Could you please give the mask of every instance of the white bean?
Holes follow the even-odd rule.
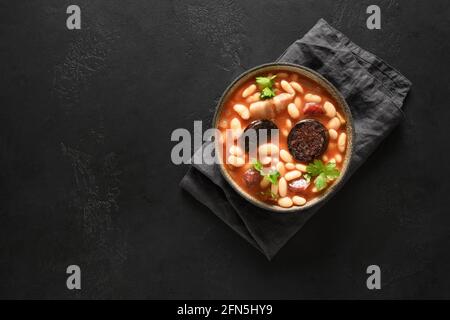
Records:
[[[306,167],[306,165],[302,164],[296,164],[295,167],[296,169],[302,172],[307,172]]]
[[[243,91],[242,96],[244,98],[246,98],[251,95],[256,91],[257,87],[255,84],[252,84],[249,86]]]
[[[291,129],[292,127],[292,121],[288,118],[286,118],[286,125],[287,129]]]
[[[287,151],[283,149],[281,149],[279,154],[281,159],[285,162],[288,163],[292,163],[293,161],[293,159],[290,153]]]
[[[239,119],[237,118],[233,118],[230,123],[230,128],[233,129],[241,129],[241,123]]]
[[[287,194],[287,181],[283,177],[279,179],[278,184],[278,190],[279,194],[281,197],[285,197]]]
[[[346,140],[347,136],[344,132],[340,134],[338,140],[338,148],[340,152],[344,152],[346,148]]]
[[[271,187],[271,192],[275,195],[279,194],[278,193],[278,184],[272,184]]]
[[[285,129],[282,129],[282,135],[286,137],[289,135],[289,131]]]
[[[266,165],[270,164],[272,162],[272,158],[269,156],[264,156],[266,157],[262,157],[260,160],[261,164]]]
[[[336,110],[334,105],[331,102],[327,101],[326,101],[323,106],[323,107],[325,111],[326,116],[330,117],[328,118],[333,118],[336,114]]]
[[[250,113],[248,109],[245,105],[241,104],[236,104],[233,106],[233,110],[239,114],[242,119],[246,120],[250,118]]]
[[[294,163],[288,162],[290,163],[286,163],[285,165],[285,168],[288,170],[294,170],[295,168],[295,167]]]
[[[341,123],[341,124],[345,124],[346,122],[345,118],[338,112],[336,112],[336,115],[339,119]]]
[[[228,158],[228,164],[230,164],[235,167],[241,167],[245,164],[245,160],[243,158],[234,156],[235,155],[230,155]]]
[[[327,155],[323,155],[322,157],[322,161],[324,162],[328,162],[328,156]]]
[[[301,110],[302,106],[302,101],[300,97],[298,95],[294,100],[294,102],[298,109]]]
[[[239,137],[242,133],[241,123],[239,119],[237,118],[233,118],[230,123],[230,127],[232,131],[232,138],[235,140],[239,138]]]
[[[272,107],[270,100],[264,100],[262,101],[258,101],[250,104],[250,115],[254,118],[260,119],[265,118],[273,118],[274,115]]]
[[[293,119],[297,119],[300,115],[300,113],[298,109],[294,103],[290,103],[288,106],[287,111],[288,109],[288,113]]]
[[[243,155],[243,151],[240,147],[236,145],[233,145],[231,146],[229,151],[231,155],[238,156],[238,157]]]
[[[242,129],[232,129],[232,139],[235,141],[236,140],[242,135],[243,131]]]
[[[317,95],[311,94],[310,95],[309,93],[304,96],[305,101],[310,102],[314,102],[318,103],[321,102],[322,98],[321,97]]]
[[[267,143],[260,146],[259,146],[258,150],[260,157],[263,157],[269,155],[274,155],[278,153],[279,152],[279,148],[275,144],[269,143]]]
[[[294,81],[290,82],[291,87],[296,91],[302,94],[304,93],[304,91],[302,87],[298,82]]]
[[[329,136],[331,140],[333,140],[337,139],[338,135],[337,131],[334,129],[329,129]]]
[[[225,142],[225,139],[223,134],[221,133],[223,132],[218,132],[216,138],[216,140],[217,138],[219,142],[222,146]]]
[[[299,206],[303,206],[306,202],[306,199],[302,197],[298,196],[294,196],[292,199],[294,204]]]
[[[293,99],[294,95],[292,95],[288,93],[282,93],[276,96],[272,99],[275,106],[276,112],[279,112],[277,113],[284,111],[289,102]]]
[[[250,104],[251,103],[258,101],[260,101],[260,94],[261,93],[257,92],[247,98],[246,101],[246,102]]]
[[[282,89],[286,92],[292,95],[296,93],[295,92],[291,85],[286,80],[282,80],[280,84],[281,84]]]
[[[291,198],[289,197],[283,197],[278,200],[278,205],[282,207],[287,208],[291,207],[293,204],[293,202]]]
[[[340,118],[335,117],[333,118],[328,122],[327,126],[329,129],[333,129],[336,130],[340,128],[341,124],[340,120],[338,119]]]
[[[300,171],[296,170],[292,170],[292,171],[287,172],[284,177],[287,181],[290,181],[298,178],[301,177],[302,173]]]
[[[343,160],[341,155],[340,154],[336,154],[335,157],[337,163],[341,163],[342,161]]]
[[[276,168],[277,170],[280,174],[280,176],[284,176],[286,172],[286,170],[284,166],[283,162],[278,162]]]
[[[277,164],[281,161],[279,161],[277,155],[276,155],[272,157],[272,162],[271,160],[272,165],[271,169],[273,170],[277,170],[276,169]]]

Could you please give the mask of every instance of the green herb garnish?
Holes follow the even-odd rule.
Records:
[[[264,172],[262,163],[257,160],[254,160],[253,163],[253,168],[260,173],[261,176],[263,176],[263,178],[268,180],[272,184],[277,185],[278,183],[278,178],[280,177],[280,173],[276,170],[273,170],[267,173]]]
[[[324,189],[327,185],[327,175],[326,177],[325,173],[321,173],[315,178],[314,182],[317,189],[320,190]]]
[[[307,172],[304,176],[309,182],[312,177],[316,177],[313,182],[318,190],[321,190],[327,187],[329,181],[336,179],[340,174],[339,170],[336,167],[336,162],[329,162],[325,165],[321,160],[314,160],[314,162],[309,164],[306,168]]]
[[[276,78],[276,75],[274,75],[270,77],[256,77],[256,82],[259,86],[261,90],[262,89],[268,87],[272,87],[274,83],[274,79]]]
[[[261,193],[260,193],[262,196],[269,197],[273,200],[277,200],[278,198],[278,194],[273,193],[271,190],[267,190],[265,191],[261,191]]]
[[[256,82],[258,85],[261,91],[260,98],[264,100],[264,99],[268,99],[273,97],[275,96],[275,92],[273,88],[274,82],[276,75],[274,75],[270,77],[256,77]]]
[[[263,167],[262,163],[257,160],[254,160],[253,163],[253,168],[260,173],[260,175],[264,176]]]
[[[276,170],[270,172],[264,176],[264,178],[270,181],[271,183],[272,184],[277,185],[278,183],[278,178],[280,177],[280,173]]]
[[[275,93],[273,89],[271,88],[265,87],[267,88],[262,89],[260,96],[261,99],[267,99],[271,98],[275,96]]]
[[[303,175],[304,179],[308,182],[306,183],[310,183],[311,179],[311,175],[308,173],[307,173]]]

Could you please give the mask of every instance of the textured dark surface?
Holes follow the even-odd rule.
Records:
[[[2,3],[0,13],[1,35],[0,156],[0,297],[21,298],[427,298],[450,297],[450,236],[448,138],[450,121],[448,60],[450,29],[448,1],[220,1],[109,1],[76,1],[82,11],[82,30],[70,31],[65,28],[66,8],[71,2],[59,1]],[[309,29],[321,16],[358,44],[389,62],[403,72],[414,84],[405,106],[405,119],[340,192],[270,262],[201,205],[177,187],[187,168],[170,163],[170,135],[173,129],[183,127],[192,130],[194,120],[210,121],[215,101],[230,80],[245,69],[277,58],[287,46]],[[79,264],[82,270],[82,291],[68,291],[65,286],[65,269],[70,264]],[[382,31],[370,31],[365,26],[367,5],[377,3],[382,8]],[[382,291],[367,291],[365,269],[370,264],[379,264],[382,270]]]

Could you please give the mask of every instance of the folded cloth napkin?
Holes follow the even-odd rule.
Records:
[[[398,123],[403,118],[402,105],[412,83],[396,70],[375,55],[360,48],[340,32],[333,28],[321,18],[314,27],[302,38],[294,42],[277,61],[293,63],[305,66],[317,71],[335,85],[345,98],[352,112],[355,130],[354,153],[350,163],[346,177],[348,179]],[[272,213],[255,206],[238,195],[223,178],[217,165],[197,164],[191,166],[179,185],[190,193],[266,256],[270,260],[324,203],[319,204],[302,212],[289,214]]]

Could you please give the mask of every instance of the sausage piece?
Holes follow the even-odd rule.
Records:
[[[316,158],[320,157],[325,151],[327,149],[329,138],[328,130],[318,121],[313,119],[306,119],[299,122],[293,127],[288,136],[288,147],[290,152],[295,159],[301,162],[310,162]]]
[[[309,185],[309,184],[305,179],[301,178],[299,179],[293,180],[289,182],[288,186],[289,190],[290,190],[296,193],[306,190]]]
[[[250,142],[256,143],[257,148],[262,140],[259,135],[263,136],[263,130],[267,130],[266,133],[267,140],[263,143],[271,142],[271,129],[278,129],[277,125],[273,122],[264,118],[263,120],[256,120],[250,123],[245,129],[240,141],[241,148],[243,144],[245,148],[245,152],[249,152],[249,147],[251,144]],[[246,135],[251,129],[256,131],[256,141],[254,141],[255,135],[249,134]]]
[[[243,179],[248,187],[254,187],[254,186],[259,184],[261,179],[261,176],[259,172],[254,169],[249,169],[243,173]]]
[[[323,107],[319,104],[315,102],[307,102],[309,103],[305,103],[305,107],[303,109],[303,113],[306,115],[316,115],[325,114],[325,111]]]

